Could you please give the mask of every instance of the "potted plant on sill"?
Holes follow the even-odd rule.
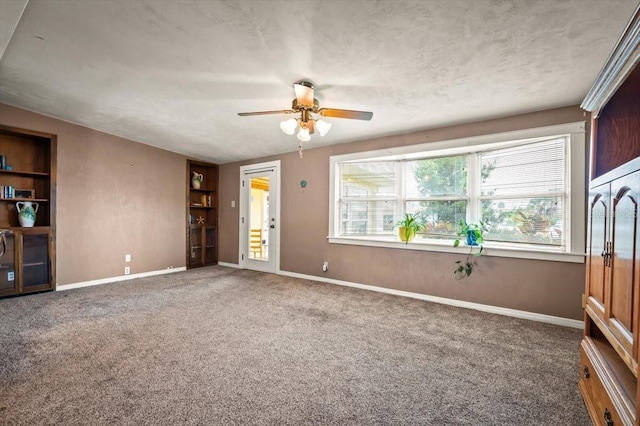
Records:
[[[474,266],[473,261],[474,257],[480,257],[483,253],[483,241],[484,243],[483,231],[486,225],[481,221],[477,224],[472,223],[470,224],[463,220],[460,220],[458,226],[457,238],[454,242],[453,246],[458,248],[462,239],[469,248],[469,251],[464,261],[459,260],[455,262],[458,265],[454,271],[455,276],[459,279],[470,276],[472,274]],[[478,247],[477,251],[473,250]]]
[[[397,222],[398,230],[398,234],[401,240],[407,244],[414,238],[417,233],[424,229],[424,227],[418,220],[417,216],[413,214],[406,213],[403,219]]]

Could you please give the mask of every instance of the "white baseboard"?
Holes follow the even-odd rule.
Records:
[[[125,275],[121,276],[107,278],[76,283],[60,285],[56,285],[56,291],[61,291],[85,287],[119,282],[138,278],[154,276],[178,272],[186,271],[186,267],[178,267],[174,268],[152,271],[142,273]]]
[[[303,274],[285,271],[279,271],[279,274],[292,277],[316,281],[350,287],[422,300],[437,303],[502,315],[552,324],[581,329],[585,328],[583,321],[548,315],[482,304],[422,294],[355,283],[339,280]]]
[[[218,262],[218,265],[221,266],[228,267],[232,268],[241,269],[239,265],[239,264],[230,263],[224,262]]]

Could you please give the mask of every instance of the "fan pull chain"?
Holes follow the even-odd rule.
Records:
[[[303,144],[299,143],[299,157],[302,158],[303,156],[303,150],[302,145]]]

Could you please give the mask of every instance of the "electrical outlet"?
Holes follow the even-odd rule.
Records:
[[[125,262],[131,262],[131,254],[126,254],[125,257]]]
[[[124,270],[124,274],[126,275],[130,274],[130,267],[125,267]]]
[[[7,273],[7,281],[14,281],[14,272],[12,271]]]
[[[328,261],[325,261],[322,268],[323,272],[327,272],[328,270],[328,263],[329,265]]]

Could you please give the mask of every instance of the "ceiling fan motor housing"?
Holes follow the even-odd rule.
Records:
[[[294,98],[292,102],[292,109],[296,111],[304,111],[302,110],[311,111],[317,113],[319,109],[319,103],[317,99],[315,97],[313,100],[313,105],[305,105],[299,102],[297,98]]]

